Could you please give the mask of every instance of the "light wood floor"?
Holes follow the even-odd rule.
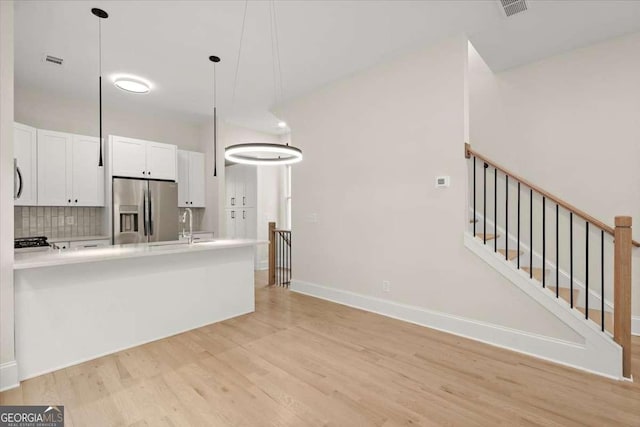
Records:
[[[256,312],[115,354],[23,382],[21,387],[0,394],[0,404],[64,404],[69,426],[123,425],[128,426],[299,426],[306,425],[373,426],[423,425],[488,426],[501,425],[612,426],[640,426],[640,384],[609,380],[436,331],[275,288],[265,287],[261,276],[256,287]],[[640,339],[634,338],[634,375],[640,380]]]

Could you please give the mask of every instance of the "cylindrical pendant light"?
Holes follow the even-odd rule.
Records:
[[[216,177],[217,175],[217,96],[216,73],[216,64],[222,60],[217,56],[211,55],[213,56],[209,56],[209,60],[214,63],[213,80],[213,117],[213,134],[214,132],[213,138],[214,142],[213,153],[214,171],[213,176]]]
[[[92,14],[99,18],[98,20],[99,56],[99,139],[100,137],[99,146],[99,161],[98,166],[101,167],[103,166],[103,150],[102,146],[103,142],[102,115],[102,56],[101,33],[101,23],[102,19],[108,18],[108,14],[104,10],[97,8],[92,8],[91,10]]]

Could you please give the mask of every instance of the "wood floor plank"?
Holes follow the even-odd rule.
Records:
[[[141,426],[346,426],[460,425],[465,426],[507,425],[554,426],[640,426],[640,384],[615,381],[427,328],[306,296],[278,287],[267,287],[265,273],[256,275],[256,312],[147,344],[24,381],[19,388],[0,393],[0,404],[64,404],[69,426],[104,425]],[[633,369],[636,378],[640,378],[640,338],[633,337]]]

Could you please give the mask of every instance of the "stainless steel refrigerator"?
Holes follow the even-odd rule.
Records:
[[[178,206],[177,183],[173,182],[127,178],[113,178],[113,244],[121,244],[140,243],[178,240],[178,219],[179,213]]]

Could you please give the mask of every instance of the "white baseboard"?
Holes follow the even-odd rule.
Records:
[[[375,313],[427,327],[529,355],[614,379],[622,379],[621,370],[622,353],[618,346],[618,352],[608,351],[601,357],[593,352],[593,343],[576,343],[539,335],[498,325],[408,305],[293,279],[290,289],[292,291]]]
[[[639,336],[640,336],[640,316],[633,316],[632,319],[632,325],[631,329],[632,331],[632,335]]]
[[[0,365],[0,392],[17,387],[19,386],[18,375],[18,370],[16,361],[7,362]]]

